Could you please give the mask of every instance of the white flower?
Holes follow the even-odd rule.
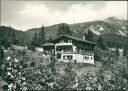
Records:
[[[12,79],[13,78],[15,77],[9,72],[7,72],[7,75],[10,75]]]
[[[77,83],[73,85],[73,88],[77,88],[78,87],[78,83]]]
[[[10,89],[7,90],[11,91],[13,86],[12,82],[9,86],[8,84],[8,88]]]
[[[13,61],[18,62],[18,59],[14,58],[16,59]]]
[[[13,68],[10,67],[6,69],[10,70]]]
[[[11,75],[11,73],[9,72],[6,73],[9,75]]]
[[[7,60],[10,60],[12,58],[8,57],[7,56]]]
[[[24,79],[26,78],[22,77],[23,80],[26,80]]]

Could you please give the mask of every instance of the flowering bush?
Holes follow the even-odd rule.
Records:
[[[5,85],[2,87],[10,89],[29,90],[27,89],[33,90],[40,89],[44,89],[44,87],[46,88],[48,84],[47,81],[52,79],[49,77],[51,77],[51,72],[50,68],[49,68],[46,66],[50,64],[50,62],[46,62],[46,57],[43,56],[42,53],[36,52],[35,53],[28,50],[19,51],[15,50],[10,50],[5,53],[5,57],[2,69],[3,69],[4,72],[2,76],[3,76],[3,80],[5,81]],[[5,86],[6,85],[8,86]],[[43,86],[44,85],[46,86]]]
[[[113,90],[117,90],[126,91],[127,75],[126,66],[127,68],[126,62],[126,58],[121,58],[116,61],[115,62],[116,58],[112,57],[109,60],[112,61],[114,60],[114,64],[112,64],[102,63],[102,66],[100,67],[93,66],[75,63],[61,63],[54,57],[56,56],[49,55],[45,55],[41,52],[26,50],[26,49],[21,51],[19,50],[12,49],[5,52],[5,57],[3,61],[2,69],[4,73],[2,74],[3,82],[3,88],[12,91],[35,91],[44,90],[42,91],[51,90],[79,90],[85,90],[89,91],[98,90]],[[104,57],[103,62],[107,61],[108,59],[108,58]]]

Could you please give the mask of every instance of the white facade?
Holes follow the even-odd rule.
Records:
[[[72,61],[73,63],[73,61],[79,63],[87,63],[94,64],[94,53],[92,52],[82,53],[84,52],[79,53],[81,52],[78,53],[77,51],[77,47],[72,44],[73,43],[67,43],[61,42],[56,44],[55,45],[55,54],[60,53],[61,55],[62,56],[58,59],[61,61],[66,62]],[[62,50],[58,51],[57,48],[60,47],[65,47],[63,46],[68,47],[70,47],[72,49],[69,51]]]
[[[94,55],[89,55],[79,54],[71,53],[65,54],[67,53],[63,53],[62,52],[60,61],[67,61],[65,62],[70,61],[68,57],[72,56],[70,57],[72,57],[71,61],[76,61],[78,63],[89,63],[94,64]]]

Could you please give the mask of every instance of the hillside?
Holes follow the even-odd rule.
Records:
[[[104,51],[99,49],[98,48],[96,52],[100,55],[97,55],[102,59],[95,61],[95,64],[88,64],[67,62],[63,62],[59,61],[56,57],[48,55],[43,54],[42,52],[36,51],[31,51],[27,49],[21,50],[23,49],[19,49],[20,46],[15,46],[15,48],[10,50],[7,50],[5,53],[4,63],[2,64],[6,65],[1,68],[5,70],[0,78],[1,81],[0,90],[3,86],[3,89],[7,89],[6,86],[5,82],[9,84],[10,80],[15,85],[16,85],[16,91],[19,91],[20,88],[16,83],[20,82],[22,80],[21,85],[19,86],[23,87],[27,87],[27,90],[32,91],[45,91],[49,88],[49,91],[77,91],[88,91],[86,90],[89,86],[92,90],[87,90],[90,91],[98,91],[97,89],[104,89],[99,91],[126,91],[127,89],[127,61],[126,57],[120,55],[119,57],[109,51]],[[8,67],[7,63],[8,64],[13,64]],[[7,78],[9,76],[9,80],[4,78]],[[16,71],[11,71],[14,70]]]
[[[102,20],[98,21],[94,21],[81,23],[71,24],[69,24],[70,29],[73,31],[73,36],[77,37],[82,38],[85,32],[86,33],[89,29],[94,33],[94,38],[96,43],[96,41],[99,35],[102,35],[107,43],[108,43],[109,46],[112,46],[115,42],[119,44],[119,45],[123,43],[124,45],[128,39],[128,29],[127,31],[128,27],[128,20],[120,20],[114,17],[110,17],[106,19],[105,19],[101,21]],[[22,36],[23,36],[24,44],[30,44],[32,39],[35,32],[39,33],[40,32],[40,28],[33,28],[28,30],[24,32],[18,31],[14,29],[9,28],[8,30],[14,30]],[[55,24],[57,25],[47,26],[45,28],[46,38],[49,39],[49,38],[52,39],[56,38],[56,33],[60,24]],[[8,32],[3,30],[7,30],[6,27],[1,26],[0,29],[0,35],[2,36],[8,34],[6,33]],[[2,34],[1,32],[2,30]]]
[[[104,38],[106,42],[110,41],[111,39],[111,42],[116,42],[115,41],[120,44],[125,43],[128,38],[128,32],[127,27],[128,29],[128,23],[127,25],[128,20],[120,20],[114,17],[110,17],[106,19],[101,21],[100,21],[85,22],[83,23],[69,24],[70,29],[73,31],[73,36],[77,37],[82,38],[84,34],[85,33],[90,29],[94,34],[94,36],[95,34],[94,39],[97,40],[97,38],[99,35],[103,35]],[[57,24],[55,25],[54,25],[46,27],[45,28],[46,35],[47,39],[51,38],[52,39],[56,38],[56,34],[57,30],[60,25],[61,24]],[[40,28],[32,28],[34,29],[30,29],[25,32],[27,34],[28,38],[27,38],[29,42],[32,38],[34,33],[37,32],[37,34],[40,30]],[[109,44],[111,45],[113,43]]]
[[[15,44],[21,45],[25,44],[22,42],[26,40],[24,38],[25,36],[25,32],[21,31],[22,30],[17,30],[11,27],[4,26],[0,26],[0,43],[3,45],[9,44],[10,41],[15,38]]]

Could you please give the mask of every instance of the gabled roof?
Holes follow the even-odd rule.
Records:
[[[72,36],[66,35],[62,35],[58,37],[51,42],[53,42],[58,39],[62,37],[65,37],[70,38],[77,41],[82,42],[89,43],[90,44],[97,45],[95,43],[88,41],[84,39],[78,38]]]

